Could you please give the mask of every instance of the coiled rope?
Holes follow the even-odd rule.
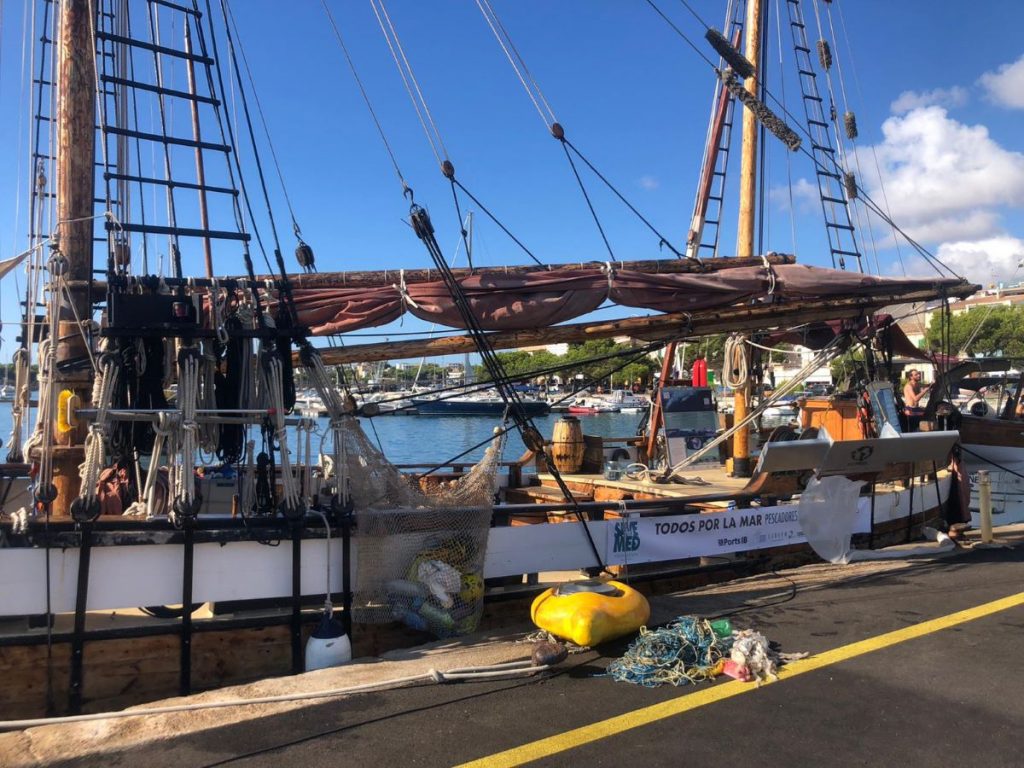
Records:
[[[722,376],[723,385],[734,390],[744,387],[749,382],[748,359],[748,352],[742,336],[733,333],[726,341],[724,347],[724,362]]]
[[[12,426],[7,457],[7,461],[11,463],[21,463],[23,459],[22,442],[23,420],[28,407],[29,397],[29,374],[28,353],[25,348],[19,348],[14,354],[12,362],[15,368],[14,395],[14,400],[12,408]]]

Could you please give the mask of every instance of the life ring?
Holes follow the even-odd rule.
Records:
[[[978,400],[970,404],[969,409],[968,408],[970,415],[980,418],[983,418],[989,415],[990,411],[990,407],[985,400]]]

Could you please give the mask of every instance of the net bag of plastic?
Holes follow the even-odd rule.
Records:
[[[390,464],[365,435],[355,418],[345,431],[344,459],[355,509],[357,554],[353,620],[369,623],[402,622],[415,629],[426,631],[442,638],[470,633],[476,629],[482,612],[484,591],[483,568],[494,500],[496,478],[503,442],[499,436],[487,449],[482,460],[458,480],[422,485]]]

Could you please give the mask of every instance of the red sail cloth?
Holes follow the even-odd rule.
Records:
[[[655,274],[613,269],[566,269],[516,275],[488,273],[466,277],[460,283],[483,330],[521,330],[555,325],[590,313],[608,301],[618,305],[661,312],[681,312],[730,306],[768,298],[770,291],[780,299],[853,296],[889,291],[898,293],[960,283],[955,279],[895,279],[801,265],[781,265],[770,268],[747,267],[700,274]],[[293,290],[299,321],[317,335],[341,333],[388,324],[407,312],[421,319],[458,329],[465,326],[445,284],[439,281],[402,286],[398,280],[394,285],[366,288],[310,288]]]

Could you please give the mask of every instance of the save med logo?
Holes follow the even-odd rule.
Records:
[[[634,552],[638,550],[640,546],[640,536],[637,521],[632,521],[624,520],[615,523],[613,552]]]

